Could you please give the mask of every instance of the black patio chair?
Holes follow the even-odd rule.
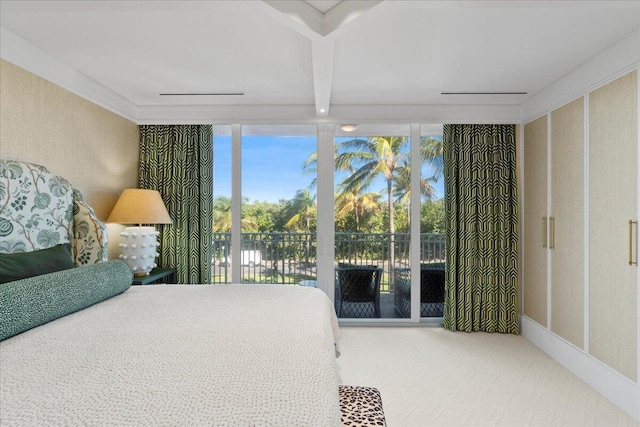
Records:
[[[420,275],[421,281],[421,317],[443,317],[444,301],[445,268],[437,268],[421,266],[421,271]]]
[[[336,310],[338,317],[345,318],[380,317],[380,282],[382,274],[382,268],[368,266],[364,267],[354,266],[348,267],[340,267],[336,268],[336,291],[335,300]]]

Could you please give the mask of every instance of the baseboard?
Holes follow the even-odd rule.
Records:
[[[569,343],[538,323],[525,316],[521,316],[521,332],[524,338],[529,341],[617,406],[640,422],[640,388],[638,384],[630,380],[606,365]]]

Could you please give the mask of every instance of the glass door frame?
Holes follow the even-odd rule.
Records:
[[[334,267],[335,233],[334,202],[334,149],[336,123],[321,123],[317,125],[317,152],[318,156],[317,175],[323,179],[318,179],[317,192],[317,276],[318,288],[325,292],[331,301],[334,301]],[[410,226],[411,301],[411,318],[357,319],[340,319],[340,324],[351,325],[389,325],[416,324],[436,325],[441,324],[441,318],[420,318],[420,213],[421,201],[420,190],[421,168],[420,153],[421,123],[410,123],[410,161],[411,167]],[[232,259],[240,259],[241,244],[242,160],[242,123],[231,124],[232,148],[232,180],[231,184],[232,206],[231,253]],[[241,283],[241,263],[231,263],[231,283]]]

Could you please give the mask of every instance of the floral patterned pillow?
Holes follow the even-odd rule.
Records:
[[[63,178],[51,174],[44,167],[23,162],[0,160],[0,253],[28,252],[52,247],[64,243],[70,243],[73,235],[73,193],[71,184]]]
[[[29,252],[52,247],[61,244],[71,242],[72,254],[76,266],[106,261],[108,254],[107,229],[105,224],[97,218],[93,209],[83,201],[82,194],[71,187],[70,183],[63,178],[50,174],[48,170],[42,166],[21,162],[0,159],[0,253],[12,253]]]
[[[75,189],[73,190],[74,202],[73,210],[74,224],[74,237],[73,256],[77,266],[107,261],[108,252],[107,245],[107,229],[105,224],[98,220],[93,209],[83,201],[81,193]]]

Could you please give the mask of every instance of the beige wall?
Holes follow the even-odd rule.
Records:
[[[138,138],[138,125],[113,113],[4,60],[0,60],[0,158],[25,161],[43,165],[53,173],[63,176],[82,192],[86,201],[94,208],[99,218],[105,220],[123,188],[137,187]],[[111,243],[118,239],[110,236]]]

